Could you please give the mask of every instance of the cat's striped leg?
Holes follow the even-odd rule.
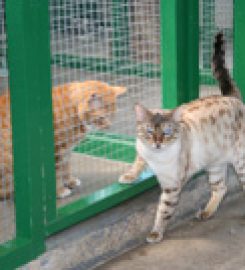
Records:
[[[56,156],[56,195],[58,199],[62,199],[67,197],[71,195],[71,190],[67,187],[65,187],[65,181],[63,180],[67,179],[67,178],[69,174],[67,170],[66,163],[68,161],[66,161],[62,158],[58,156],[57,158]]]
[[[12,165],[8,163],[9,164],[4,164],[0,171],[0,200],[5,200],[11,198],[11,195],[12,197],[14,186],[13,188],[14,182],[13,184],[12,169]]]
[[[164,233],[169,220],[172,216],[177,205],[179,200],[180,188],[176,187],[172,188],[165,188],[162,192],[157,209],[153,228],[152,230],[146,239],[148,243],[155,243],[161,241],[163,237],[163,233]]]
[[[139,175],[143,170],[146,164],[143,158],[141,158],[137,153],[137,155],[134,162],[132,166],[129,170],[129,171],[120,176],[118,182],[119,180],[119,183],[127,184],[131,183],[135,180],[136,180]]]
[[[226,166],[221,165],[223,166],[218,166],[210,169],[209,172],[209,181],[211,189],[211,196],[204,210],[198,212],[197,214],[197,218],[204,220],[210,218],[216,211],[227,191],[227,188],[225,183],[226,167]]]
[[[70,154],[66,163],[65,163],[67,175],[66,177],[66,181],[65,186],[69,188],[69,189],[73,189],[81,185],[81,182],[79,178],[74,176],[72,173],[71,167],[71,163],[70,159],[71,161]]]

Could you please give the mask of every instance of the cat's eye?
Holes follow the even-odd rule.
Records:
[[[165,129],[164,127],[163,134],[163,135],[167,136],[171,136],[173,132],[171,127],[166,127]]]
[[[153,133],[153,129],[151,127],[147,127],[147,132],[148,134],[152,134]]]

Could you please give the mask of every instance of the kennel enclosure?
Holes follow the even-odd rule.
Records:
[[[199,97],[199,90],[205,86],[212,87],[215,82],[212,78],[210,59],[211,58],[213,37],[217,30],[223,30],[227,40],[227,63],[234,76],[236,82],[244,95],[245,83],[243,76],[245,61],[244,47],[245,37],[241,34],[245,24],[244,12],[245,2],[240,0],[203,0],[197,1],[171,0],[155,1],[145,0],[124,1],[112,0],[103,1],[21,0],[0,0],[0,79],[1,93],[5,94],[7,88],[10,96],[10,108],[5,107],[6,113],[11,112],[13,156],[14,196],[9,200],[5,199],[0,202],[1,216],[1,228],[0,269],[12,269],[35,258],[45,250],[45,238],[86,219],[155,186],[157,182],[148,170],[136,184],[123,186],[117,183],[117,177],[129,167],[135,156],[134,142],[135,137],[133,105],[137,100],[150,107],[173,108],[180,104]],[[128,91],[117,99],[117,110],[110,128],[106,130],[90,130],[79,144],[74,147],[71,156],[72,171],[81,179],[81,185],[69,198],[62,200],[56,200],[56,174],[55,170],[52,92],[53,87],[74,81],[86,81],[89,80],[103,81],[113,86],[124,86]],[[1,134],[5,132],[2,127]],[[3,187],[5,182],[1,180]]]

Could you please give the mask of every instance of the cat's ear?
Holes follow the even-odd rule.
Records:
[[[151,112],[145,108],[145,107],[140,104],[136,103],[138,104],[135,104],[135,108],[136,118],[137,122],[141,122],[149,120],[151,115]]]
[[[121,95],[125,93],[126,91],[127,93],[127,88],[126,87],[118,86],[112,86],[111,88],[113,92],[114,92],[116,97]]]

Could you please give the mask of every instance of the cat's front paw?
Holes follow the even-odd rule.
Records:
[[[119,183],[124,184],[130,184],[135,181],[137,177],[136,178],[135,174],[133,174],[129,172],[130,173],[126,173],[120,176],[118,180]]]
[[[196,218],[201,221],[209,219],[212,215],[210,212],[203,210],[199,210],[196,214]]]
[[[81,180],[78,178],[73,177],[73,178],[70,179],[68,183],[67,181],[66,187],[70,188],[68,189],[73,189],[81,185]]]
[[[59,199],[63,199],[71,195],[72,192],[71,191],[69,188],[64,187],[59,189],[58,188],[57,194],[57,198]]]
[[[159,243],[163,238],[163,233],[155,231],[151,231],[153,232],[150,232],[146,239],[147,242],[150,243]]]

